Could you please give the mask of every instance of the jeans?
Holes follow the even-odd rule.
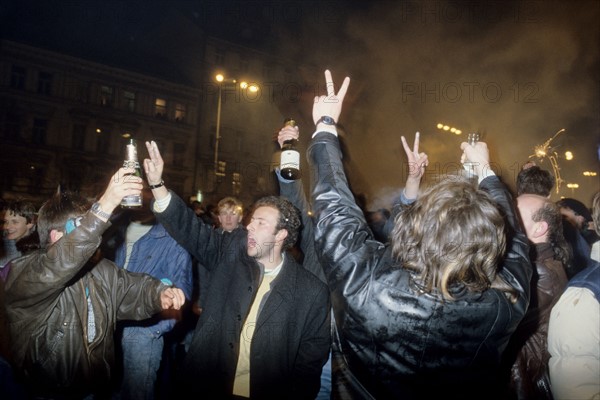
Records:
[[[321,377],[321,385],[319,393],[317,395],[316,400],[329,400],[331,395],[332,385],[332,354],[330,350],[328,361],[323,367]]]
[[[164,341],[163,336],[152,327],[125,327],[123,331],[122,343],[123,361],[123,378],[120,395],[121,400],[137,399],[150,400],[154,398],[155,385],[157,378],[157,373],[161,363]]]

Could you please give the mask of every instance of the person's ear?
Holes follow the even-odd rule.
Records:
[[[287,229],[281,229],[276,233],[275,238],[277,242],[283,242],[286,237],[288,236],[288,232]]]
[[[536,238],[545,236],[548,232],[549,228],[548,223],[545,221],[538,221],[540,222],[536,222],[536,226],[534,232],[534,237],[536,237]]]
[[[64,233],[60,231],[53,229],[50,232],[50,244],[52,244],[54,243],[64,236]]]

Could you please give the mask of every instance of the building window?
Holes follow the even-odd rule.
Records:
[[[96,143],[97,145],[96,149],[98,153],[104,154],[108,154],[109,148],[110,130],[106,129],[96,129],[97,139]]]
[[[185,104],[177,103],[175,107],[175,120],[179,122],[183,122],[185,121],[186,113],[186,106]]]
[[[112,107],[113,103],[113,88],[109,86],[104,86],[104,84],[101,88],[100,104],[105,107]]]
[[[136,96],[134,92],[126,91],[124,91],[123,94],[125,102],[125,109],[130,112],[135,112],[135,110]]]
[[[10,83],[11,88],[17,89],[21,89],[21,90],[25,88],[26,73],[26,69],[24,67],[14,66],[13,65],[11,72],[11,85]]]
[[[72,148],[75,150],[79,150],[83,151],[84,149],[86,129],[86,125],[82,124],[74,124],[72,132]]]
[[[173,152],[174,158],[173,156],[172,164],[175,166],[183,166],[185,163],[185,155],[187,146],[185,144],[181,143],[174,143],[173,146]]]
[[[53,75],[49,73],[45,72],[40,72],[38,76],[38,85],[37,90],[39,94],[50,95],[52,86]]]
[[[158,118],[166,118],[166,100],[161,98],[156,98],[155,103],[155,116]]]
[[[233,173],[232,176],[232,189],[233,193],[235,196],[239,196],[241,192],[242,177],[240,173]]]
[[[75,100],[81,103],[88,103],[90,97],[89,94],[89,83],[87,82],[78,82],[76,83],[75,94]]]
[[[48,119],[34,118],[32,132],[32,143],[38,145],[45,145],[46,142]]]
[[[223,66],[225,61],[225,53],[223,49],[221,48],[216,48],[215,51],[215,64],[218,66]]]
[[[5,120],[4,125],[4,137],[12,140],[16,140],[20,138],[20,134],[21,128],[20,119],[18,115],[14,113],[8,113]]]

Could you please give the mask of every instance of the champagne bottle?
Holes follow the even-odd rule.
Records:
[[[138,160],[137,149],[137,145],[135,139],[130,139],[128,144],[126,146],[126,154],[124,162],[122,167],[134,168],[135,172],[131,174],[136,176],[141,177],[141,171],[140,164]],[[129,208],[140,207],[142,206],[142,199],[140,195],[128,195],[123,198],[121,203],[121,207]]]
[[[465,170],[465,174],[467,178],[477,181],[477,174],[475,170],[475,163],[467,160],[462,164]],[[467,139],[468,145],[474,146],[479,140],[479,133],[469,133]]]
[[[280,173],[283,178],[289,180],[296,180],[300,178],[300,154],[296,147],[297,143],[296,139],[285,140],[282,146],[280,160]],[[295,120],[291,118],[286,118],[284,121],[284,126],[296,126]]]

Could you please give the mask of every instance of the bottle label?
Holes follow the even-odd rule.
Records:
[[[126,168],[135,168],[136,170],[140,168],[140,165],[138,161],[134,160],[125,160],[123,164],[123,167]]]
[[[140,195],[129,195],[122,198],[121,205],[123,207],[138,207],[142,206],[142,199]]]
[[[281,154],[281,160],[280,169],[292,168],[293,169],[299,169],[300,165],[300,155],[298,151],[292,150],[284,150]]]

